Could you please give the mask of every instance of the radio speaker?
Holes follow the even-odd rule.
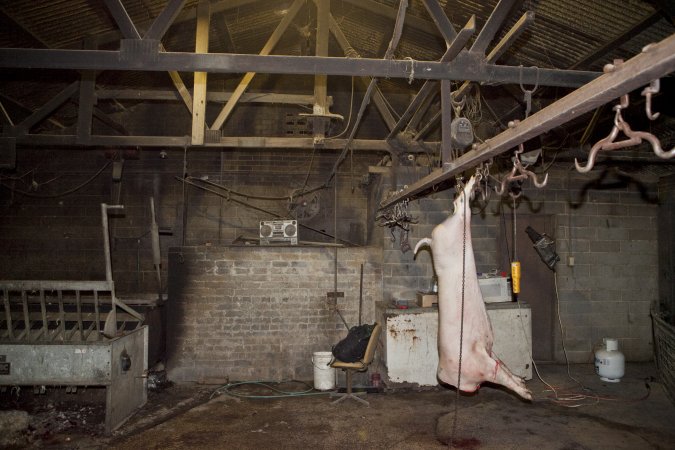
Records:
[[[298,241],[298,225],[296,220],[274,220],[272,221],[261,221],[259,230],[260,242],[261,245],[266,245],[272,243],[285,243],[293,245],[297,245]]]

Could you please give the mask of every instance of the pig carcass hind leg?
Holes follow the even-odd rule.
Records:
[[[515,392],[523,398],[527,400],[532,400],[532,395],[525,385],[524,380],[514,375],[502,361],[495,356],[490,358],[495,364],[495,372],[492,380],[488,379],[488,380],[505,387]]]

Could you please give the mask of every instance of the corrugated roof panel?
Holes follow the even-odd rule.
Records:
[[[288,12],[288,6],[286,3],[272,2],[267,2],[264,9],[258,4],[248,5],[227,11],[224,15],[223,19],[226,23],[227,29],[234,44],[239,52],[246,53],[259,53],[280,22]],[[297,15],[294,22],[298,23],[302,21],[302,12]]]
[[[56,0],[50,1],[17,0],[3,3],[2,7],[6,14],[13,19],[48,47],[57,48],[62,48],[79,44],[84,36],[114,29],[115,25],[102,8],[94,8],[88,0]]]
[[[385,39],[389,43],[393,29],[393,22],[386,18],[379,16],[373,16],[365,17],[362,15],[349,14],[341,17],[335,17],[337,21],[350,44],[359,52],[362,57],[371,58],[383,57],[386,47]]]

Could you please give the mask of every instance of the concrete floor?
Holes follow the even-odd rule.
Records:
[[[148,404],[123,425],[113,436],[102,436],[102,415],[87,415],[86,427],[82,407],[76,407],[77,417],[65,416],[66,427],[38,433],[42,437],[32,441],[32,447],[42,448],[121,449],[176,449],[195,448],[224,449],[323,449],[364,448],[387,449],[442,449],[452,433],[456,396],[455,389],[437,388],[423,390],[388,388],[385,393],[368,394],[369,408],[350,399],[334,406],[329,395],[275,399],[251,399],[222,395],[211,396],[216,386],[176,385],[158,392],[149,392]],[[527,382],[536,399],[531,403],[522,401],[514,395],[497,387],[485,386],[473,395],[460,395],[454,448],[472,449],[675,449],[675,407],[666,395],[662,385],[653,379],[657,376],[654,364],[628,364],[625,377],[617,384],[603,382],[595,375],[592,365],[573,365],[570,372],[585,386],[583,390],[567,376],[567,366],[546,365],[539,368],[544,379],[559,391],[559,397],[570,401],[555,401],[547,387],[538,380]],[[63,419],[57,399],[40,399],[56,403],[56,409],[47,409],[52,416]],[[242,386],[242,392],[263,393],[258,387]]]
[[[190,409],[182,407],[179,401],[174,407],[155,409],[154,413],[140,412],[119,430],[116,436],[98,442],[110,448],[121,449],[159,448],[164,449],[204,448],[243,449],[279,448],[331,448],[424,449],[447,448],[438,438],[447,440],[451,430],[456,398],[455,390],[440,388],[422,391],[407,390],[368,395],[370,408],[350,400],[333,406],[328,395],[279,399],[246,399],[221,395]],[[469,449],[675,449],[675,408],[666,395],[662,385],[651,378],[657,376],[653,364],[628,364],[625,378],[616,384],[602,382],[594,373],[592,365],[572,365],[571,372],[588,390],[582,390],[568,378],[566,366],[548,365],[539,368],[544,380],[558,389],[569,387],[563,394],[585,394],[571,401],[555,402],[544,384],[534,380],[527,384],[536,397],[533,403],[523,402],[508,392],[486,385],[473,395],[463,395],[459,398],[455,447]],[[177,387],[184,397],[192,389],[206,400],[205,387]]]

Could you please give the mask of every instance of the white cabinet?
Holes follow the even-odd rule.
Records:
[[[380,308],[380,312],[385,328],[382,339],[384,347],[383,362],[387,369],[389,381],[396,383],[415,383],[421,386],[430,386],[437,385],[436,373],[438,364],[437,338],[438,332],[438,310],[434,308],[412,308],[405,310]],[[492,324],[494,336],[493,352],[499,357],[514,374],[528,380],[532,378],[531,351],[531,310],[526,304],[508,303],[486,303],[488,316]]]

